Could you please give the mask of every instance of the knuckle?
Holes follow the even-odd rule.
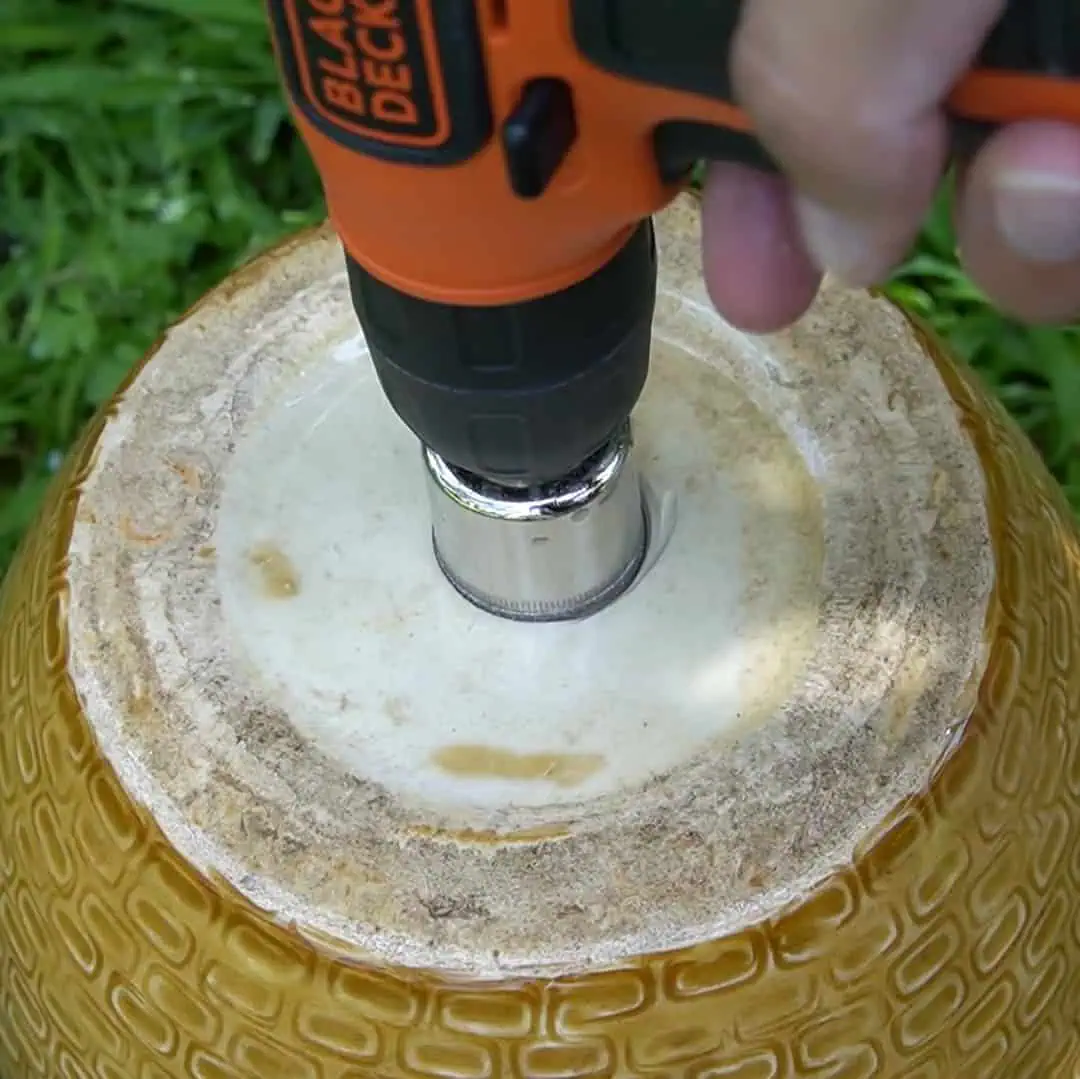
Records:
[[[936,170],[939,115],[932,109],[915,112],[901,107],[895,82],[884,69],[896,60],[873,63],[882,47],[879,34],[869,34],[865,26],[848,40],[840,33],[844,26],[853,29],[850,3],[826,0],[811,4],[789,0],[748,0],[731,55],[732,80],[737,97],[751,119],[759,137],[795,183],[829,201],[843,197],[872,206],[884,199],[921,201],[926,172]],[[864,13],[863,22],[874,21]]]
[[[733,75],[740,101],[752,120],[758,135],[789,171],[817,172],[827,170],[831,165],[841,165],[844,171],[851,171],[851,161],[836,162],[837,150],[846,158],[855,157],[849,151],[851,137],[857,137],[851,117],[836,106],[834,94],[818,80],[804,78],[794,66],[772,62],[766,54],[749,47],[738,52],[733,65]]]
[[[741,102],[752,119],[758,136],[797,185],[830,201],[841,196],[870,206],[883,200],[920,201],[927,183],[926,176],[937,169],[938,137],[935,117],[913,124],[868,124],[861,121],[858,92],[840,72],[828,79],[800,76],[799,70],[768,61],[767,57],[752,47],[740,52],[732,67]]]

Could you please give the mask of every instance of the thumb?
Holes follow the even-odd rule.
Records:
[[[808,250],[819,267],[853,286],[867,286],[881,280],[907,252],[930,205],[947,158],[947,129],[941,103],[971,64],[1005,5],[999,0],[747,0],[733,53],[733,73],[737,94],[756,126],[760,138],[780,164],[797,191],[796,210]]]

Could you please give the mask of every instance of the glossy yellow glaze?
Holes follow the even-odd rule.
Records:
[[[967,375],[936,353],[988,475],[998,571],[992,658],[968,732],[926,793],[897,808],[846,867],[781,916],[729,939],[636,961],[616,971],[540,983],[462,986],[430,974],[364,967],[327,941],[314,947],[183,862],[148,815],[134,805],[98,752],[67,673],[65,557],[80,490],[105,418],[99,416],[71,457],[6,582],[0,603],[0,1075],[7,1079],[227,1079],[466,1079],[650,1076],[708,1079],[1073,1079],[1080,1054],[1080,547],[1066,505],[1028,443]]]

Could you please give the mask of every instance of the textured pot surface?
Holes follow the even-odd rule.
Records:
[[[829,287],[803,323],[786,334],[749,340],[712,313],[696,272],[697,205],[686,198],[660,218],[661,284],[654,369],[635,423],[655,527],[648,568],[612,609],[575,626],[512,626],[474,610],[442,582],[429,549],[418,450],[381,398],[352,320],[337,243],[326,230],[296,239],[237,275],[176,326],[77,446],[3,587],[0,612],[0,1077],[307,1079],[663,1076],[862,1079],[1073,1079],[1080,1062],[1080,544],[1066,504],[1029,444],[977,384],[885,301]]]

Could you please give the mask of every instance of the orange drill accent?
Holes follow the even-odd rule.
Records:
[[[969,74],[956,88],[949,99],[949,108],[954,115],[967,119],[997,124],[1036,120],[1048,120],[1080,124],[1080,81],[1046,75],[1037,75],[1000,71],[977,71]]]

